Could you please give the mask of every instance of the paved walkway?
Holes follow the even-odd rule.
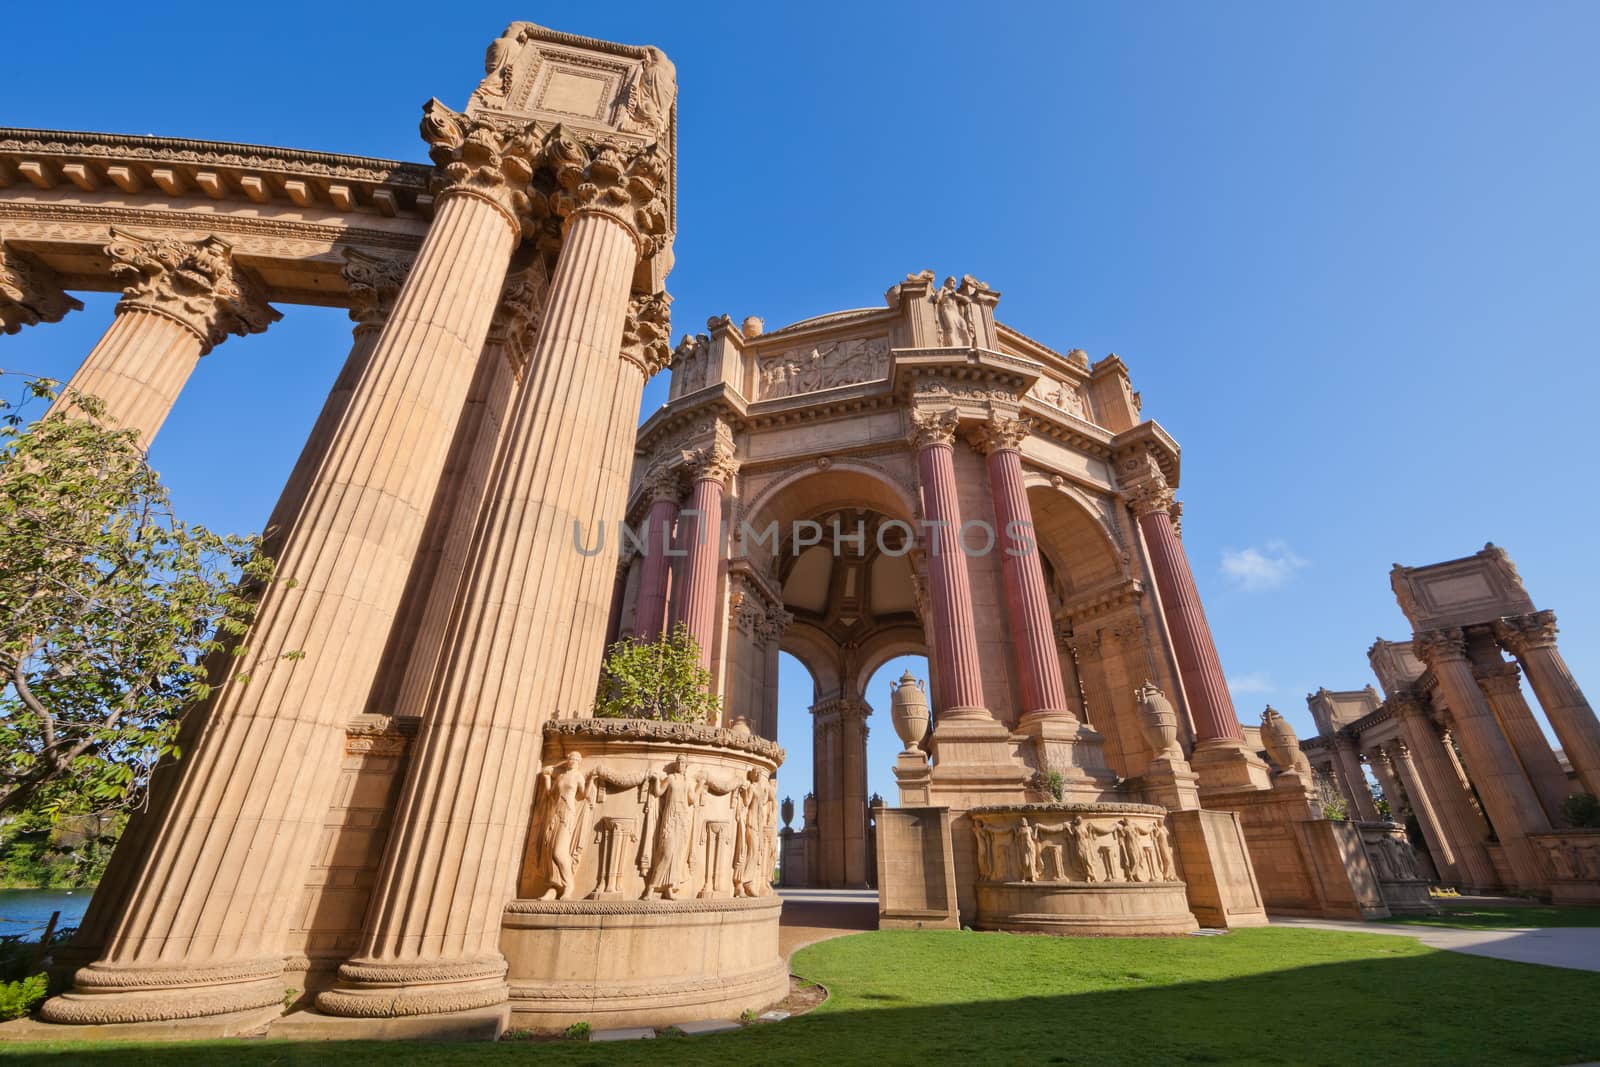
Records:
[[[841,890],[786,888],[778,891],[784,902],[780,926],[780,950],[786,959],[805,945],[839,936],[877,929],[878,903],[876,890]]]
[[[1558,927],[1502,929],[1461,929],[1410,924],[1298,919],[1274,919],[1271,925],[1411,937],[1432,948],[1512,961],[1591,971],[1600,971],[1600,927]]]

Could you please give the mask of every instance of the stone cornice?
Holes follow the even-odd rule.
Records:
[[[1119,468],[1127,461],[1147,455],[1152,458],[1170,487],[1176,489],[1180,483],[1181,470],[1180,465],[1181,451],[1175,440],[1157,422],[1147,420],[1115,436],[1110,443]]]
[[[782,765],[785,751],[775,742],[755,735],[738,732],[731,729],[700,724],[641,719],[579,718],[547,721],[544,726],[545,737],[560,736],[600,740],[631,741],[701,745],[745,751]]]
[[[67,185],[82,191],[119,190],[124,193],[156,192],[172,197],[201,194],[211,199],[329,208],[341,212],[373,212],[381,215],[426,214],[433,205],[427,189],[434,170],[429,165],[376,158],[228,142],[88,132],[0,128],[0,188],[27,183],[42,190]]]
[[[1058,622],[1068,620],[1074,623],[1081,623],[1105,616],[1130,607],[1137,607],[1144,593],[1143,583],[1136,579],[1117,579],[1084,592],[1065,603],[1057,613]]]

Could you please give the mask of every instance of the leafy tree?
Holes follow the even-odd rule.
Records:
[[[722,701],[711,693],[711,674],[700,664],[701,647],[682,622],[655,641],[625,639],[612,645],[607,652],[593,713],[595,717],[643,718],[692,723],[715,723],[720,717]]]
[[[27,813],[83,812],[141,805],[152,769],[164,758],[178,758],[176,739],[180,715],[210,693],[207,667],[222,666],[253,618],[259,593],[272,574],[272,561],[260,553],[259,537],[224,536],[180,521],[132,432],[102,425],[103,407],[97,400],[73,393],[67,409],[27,425],[19,408],[0,400],[0,605],[0,816],[2,821]],[[56,383],[31,377],[26,387],[33,398],[51,399]]]

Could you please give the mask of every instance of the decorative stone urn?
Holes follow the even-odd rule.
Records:
[[[977,856],[977,926],[984,929],[1075,935],[1183,935],[1199,927],[1188,905],[1185,883],[1179,878],[1166,823],[1166,809],[1155,805],[1112,803],[1046,803],[985,806],[969,809]]]
[[[585,1020],[598,1029],[734,1017],[775,1003],[787,994],[787,967],[777,945],[781,902],[770,886],[777,855],[775,771],[784,755],[775,743],[736,729],[638,719],[569,719],[546,724],[543,760],[519,892],[505,912],[500,946],[508,962],[512,1026],[554,1030]]]
[[[916,679],[908,669],[897,683],[891,682],[892,701],[891,706],[892,721],[897,734],[905,745],[907,753],[921,753],[920,744],[927,732],[930,719],[929,706],[923,683]]]
[[[1293,728],[1279,712],[1269,706],[1263,712],[1260,734],[1263,745],[1268,755],[1281,772],[1302,772],[1306,763]]]
[[[794,815],[794,805],[791,797],[785,797],[781,805],[780,811],[784,829],[790,829]]]
[[[1138,704],[1141,730],[1156,759],[1182,759],[1182,751],[1178,743],[1179,728],[1177,714],[1172,704],[1161,689],[1148,680],[1135,693]]]

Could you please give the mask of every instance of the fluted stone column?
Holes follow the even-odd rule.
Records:
[[[83,303],[66,293],[58,276],[46,266],[0,241],[0,334],[16,334],[25,326],[61,321],[69,312],[83,309]]]
[[[344,418],[410,265],[409,260],[370,256],[346,248],[347,263],[342,272],[348,288],[350,319],[355,323],[351,348],[264,529],[264,552],[276,558],[288,532],[299,518],[309,489],[339,425]],[[123,905],[153,835],[158,829],[188,761],[160,769],[153,784],[149,807],[134,813],[89,903],[70,949],[86,963],[98,956]],[[202,731],[203,715],[186,716],[177,742],[181,752],[192,751]]]
[[[1401,784],[1412,814],[1416,817],[1429,849],[1436,870],[1443,881],[1458,885],[1467,883],[1467,875],[1458,849],[1429,788],[1413,761],[1408,744],[1402,738],[1382,747],[1381,752],[1390,758],[1393,774]]]
[[[1600,797],[1600,723],[1561,655],[1555,641],[1558,631],[1554,611],[1541,611],[1503,619],[1496,625],[1496,634],[1502,644],[1518,658],[1566,756],[1587,792]]]
[[[1345,788],[1346,797],[1352,805],[1352,817],[1370,821],[1379,817],[1353,741],[1343,735],[1335,735],[1332,742],[1338,762],[1339,776]]]
[[[1153,458],[1146,458],[1128,495],[1146,545],[1195,732],[1196,746],[1191,760],[1204,788],[1269,787],[1270,781],[1266,767],[1246,744],[1187,558],[1173,522],[1174,494]]]
[[[1382,744],[1365,753],[1368,763],[1372,768],[1384,800],[1388,805],[1391,819],[1400,822],[1408,809],[1409,799],[1398,779],[1390,755]]]
[[[1052,620],[1020,459],[1020,447],[1029,430],[1025,419],[996,417],[979,428],[975,442],[986,462],[998,530],[996,536],[1001,549],[1008,618],[1026,715],[1075,718],[1068,703],[1055,646]]]
[[[643,568],[635,615],[635,638],[652,642],[661,636],[665,625],[670,567],[675,526],[678,520],[680,495],[679,476],[675,468],[661,467],[647,475],[646,491],[651,499],[646,525]]]
[[[450,651],[433,686],[366,921],[359,953],[339,969],[339,986],[318,996],[319,1009],[339,1015],[396,1016],[464,1010],[503,1003],[508,994],[498,941],[504,904],[514,895],[545,720],[563,705],[567,679],[586,673],[589,700],[602,652],[604,608],[618,552],[613,538],[582,569],[574,531],[622,514],[642,384],[667,361],[665,293],[629,297],[639,258],[655,253],[664,237],[665,215],[659,193],[665,186],[667,162],[653,146],[629,151],[587,144],[558,129],[544,154],[564,195],[552,205],[565,220],[564,238],[550,286],[547,308],[501,450],[444,645]],[[584,654],[563,665],[540,653],[553,641],[585,638]],[[574,618],[588,618],[591,604],[597,621],[588,634],[573,634]]]
[[[362,711],[447,452],[522,223],[518,215],[532,147],[523,136],[476,127],[434,101],[423,124],[441,173],[435,218],[307,495],[300,519],[285,539],[278,573],[297,582],[272,585],[262,603],[239,666],[251,680],[222,685],[168,814],[100,961],[76,973],[72,991],[45,1004],[44,1017],[57,1022],[127,1022],[215,1015],[282,1004],[284,935],[304,891],[305,873],[336,783],[345,723]]]
[[[1498,666],[1474,666],[1474,674],[1522,768],[1552,825],[1563,825],[1566,798],[1580,789],[1569,781],[1523,695],[1520,684],[1521,671],[1514,663],[1502,663]]]
[[[1417,632],[1412,645],[1418,657],[1430,666],[1448,704],[1455,734],[1461,745],[1480,799],[1495,829],[1512,875],[1522,888],[1537,888],[1546,882],[1539,859],[1525,835],[1550,830],[1550,823],[1474,677],[1461,631],[1455,627]]]
[[[1426,797],[1435,814],[1459,883],[1470,889],[1485,891],[1498,887],[1500,880],[1485,847],[1488,828],[1457,775],[1444,742],[1433,722],[1428,708],[1418,697],[1392,696],[1389,701],[1400,721],[1404,744],[1400,767],[1403,776],[1410,770],[1415,786],[1411,791],[1415,805],[1420,797]]]
[[[937,709],[939,724],[954,720],[991,718],[984,704],[973,608],[966,561],[958,539],[961,525],[953,458],[953,443],[958,421],[955,411],[912,411],[913,433],[926,520],[930,525],[928,554],[929,590],[934,617],[935,664],[944,707]]]
[[[816,813],[816,852],[814,886],[836,888],[845,886],[845,832],[842,763],[842,720],[838,699],[829,699],[812,704],[811,709],[813,728],[813,790]]]
[[[844,854],[843,885],[852,888],[864,888],[868,885],[867,812],[868,788],[867,757],[867,741],[870,730],[866,720],[873,709],[863,698],[841,700],[839,707],[842,774],[842,813]]]
[[[421,715],[438,668],[443,641],[509,408],[543,311],[547,285],[543,266],[537,265],[508,274],[454,436],[444,470],[430,506],[422,544],[409,574],[399,616],[392,630],[368,706],[369,713],[414,718]]]
[[[717,616],[718,574],[722,556],[721,536],[724,486],[738,470],[730,441],[720,440],[715,444],[698,452],[692,462],[693,485],[689,507],[679,515],[680,534],[687,552],[680,586],[673,592],[672,624],[683,623],[699,645],[701,668],[710,669]]]
[[[139,446],[148,448],[200,358],[232,334],[259,333],[282,315],[267,305],[259,286],[233,262],[231,245],[214,236],[191,242],[169,237],[146,238],[113,228],[105,253],[112,262],[112,275],[125,286],[113,323],[53,403],[51,413],[65,409],[76,395],[97,398],[104,406],[102,419],[114,426],[137,431]]]

